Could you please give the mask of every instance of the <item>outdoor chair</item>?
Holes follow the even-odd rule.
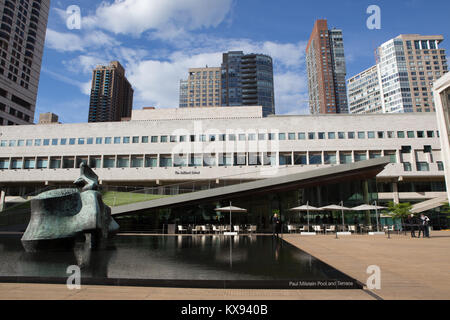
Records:
[[[240,232],[240,226],[235,226],[237,225],[233,226],[234,230],[234,232],[240,233],[238,232]]]
[[[187,229],[185,227],[184,229],[182,225],[178,225],[178,233],[184,233],[182,232],[187,233]]]
[[[219,226],[217,226],[213,225],[212,229],[213,233],[216,233],[214,234],[219,233],[221,232],[221,230]]]
[[[320,225],[314,225],[313,228],[314,231],[320,233],[322,232],[322,229]]]
[[[357,231],[356,226],[354,225],[349,225],[348,227],[348,231],[352,233],[356,233]]]
[[[201,226],[201,232],[205,234],[207,233],[208,229],[207,230],[206,226]]]
[[[336,226],[334,225],[333,225],[329,226],[329,227],[325,229],[325,233],[332,232],[334,232],[332,233],[336,232]]]
[[[196,233],[197,234],[202,231],[202,227],[201,229],[202,226],[194,226],[196,227],[192,229],[192,233]]]
[[[308,226],[301,226],[303,227],[299,228],[299,231],[302,232],[309,232]]]
[[[248,232],[251,233],[255,232],[255,234],[257,230],[257,226],[255,225],[250,225],[248,229]]]
[[[290,233],[294,232],[294,234],[297,230],[297,227],[293,225],[288,225],[288,232]]]

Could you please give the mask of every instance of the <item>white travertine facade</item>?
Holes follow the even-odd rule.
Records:
[[[261,107],[247,108],[213,108],[215,112],[208,114],[208,108],[202,109],[151,110],[137,111],[130,122],[65,124],[4,127],[0,128],[0,185],[7,186],[40,185],[58,183],[71,183],[79,174],[79,164],[84,161],[92,166],[104,184],[119,185],[154,186],[201,180],[252,180],[307,171],[319,168],[386,156],[390,156],[392,162],[376,179],[385,186],[380,190],[380,198],[398,200],[411,199],[422,200],[445,194],[443,160],[435,114],[322,115],[310,116],[278,116],[262,117]]]
[[[224,119],[247,118],[262,118],[262,107],[256,107],[235,107],[231,108],[227,107],[216,107],[194,108],[161,109],[153,109],[133,110],[131,120],[134,121],[159,120],[182,120],[215,119]]]
[[[450,199],[450,74],[447,74],[436,82],[434,88],[434,96],[436,108],[436,113],[437,117],[438,127],[441,133],[442,156],[444,163],[448,198]]]

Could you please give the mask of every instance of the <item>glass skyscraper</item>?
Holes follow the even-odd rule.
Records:
[[[234,51],[223,54],[222,71],[222,76],[221,80],[222,88],[222,106],[262,106],[264,116],[275,114],[274,80],[273,79],[273,62],[271,57],[263,54],[245,54],[241,51]]]

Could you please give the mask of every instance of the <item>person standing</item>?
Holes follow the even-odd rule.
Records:
[[[411,236],[412,238],[416,238],[415,230],[416,228],[416,220],[413,214],[411,214],[407,219],[407,224],[410,228],[411,232]],[[419,236],[420,238],[420,234],[419,232]]]
[[[277,237],[279,237],[279,235],[281,228],[281,220],[279,218],[277,213],[275,213],[272,218],[272,224],[273,236],[275,236],[275,233]]]
[[[429,233],[430,227],[430,220],[427,215],[426,217],[424,214],[423,218],[424,232],[424,237],[430,238],[430,231]]]
[[[427,237],[427,238],[431,237],[429,235],[429,229],[430,219],[426,216],[423,214],[421,214],[419,222],[420,224],[419,235],[419,239],[421,231],[423,235],[423,238]]]

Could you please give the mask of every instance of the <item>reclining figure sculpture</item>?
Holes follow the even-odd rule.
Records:
[[[29,224],[21,240],[24,248],[27,252],[34,252],[42,250],[51,250],[63,248],[68,249],[73,247],[76,239],[82,237],[86,234],[91,234],[93,248],[94,247],[119,231],[119,226],[114,220],[111,215],[111,208],[107,206],[103,203],[102,196],[98,189],[98,176],[93,172],[91,168],[82,162],[80,169],[81,172],[80,177],[74,183],[81,191],[76,188],[52,190],[40,194],[31,200],[31,216]]]

